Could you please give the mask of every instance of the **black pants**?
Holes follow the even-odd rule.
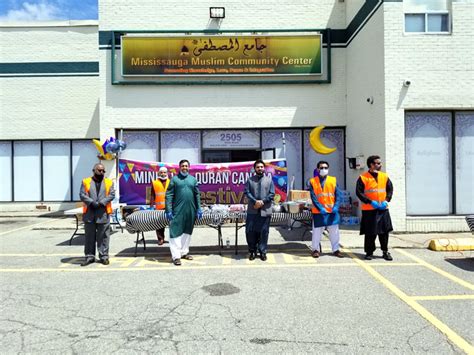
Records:
[[[108,259],[109,255],[110,226],[110,223],[100,224],[92,222],[94,223],[84,223],[85,235],[85,240],[84,251],[86,258],[90,258],[95,257],[95,249],[97,243],[97,249],[99,254],[99,258],[102,260]]]
[[[366,254],[371,255],[372,255],[376,248],[375,242],[377,235],[369,235],[365,234],[364,243],[364,250]],[[388,251],[388,245],[389,233],[378,234],[381,249],[384,253]]]
[[[263,254],[267,253],[268,243],[269,230],[271,218],[270,216],[266,217],[262,217],[258,215],[248,215],[246,222],[246,238],[249,250],[249,252],[254,253],[258,251]]]
[[[164,242],[165,236],[165,228],[160,228],[162,229],[157,229],[156,231],[157,239],[159,240],[163,240]]]

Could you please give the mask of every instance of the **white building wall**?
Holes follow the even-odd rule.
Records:
[[[110,51],[100,51],[102,89],[101,112],[101,137],[112,135],[115,128],[221,128],[285,127],[300,126],[313,127],[320,124],[331,126],[345,126],[345,55],[343,49],[334,49],[332,55],[332,83],[320,85],[315,84],[293,85],[195,85],[189,86],[119,85],[111,86],[110,81]],[[279,1],[239,2],[225,1],[218,4],[226,8],[226,18],[219,23],[209,20],[209,7],[217,5],[210,1],[196,1],[191,3],[182,1],[156,2],[143,1],[139,2],[113,1],[100,1],[100,30],[184,30],[201,30],[218,27],[223,30],[284,29],[345,28],[345,4],[334,0],[297,2]]]
[[[441,109],[472,109],[474,105],[474,91],[472,87],[474,80],[474,8],[472,2],[461,1],[452,3],[452,33],[439,35],[429,34],[404,34],[404,23],[403,4],[399,2],[384,2],[385,76],[385,132],[386,168],[395,186],[394,204],[398,206],[394,217],[397,226],[401,226],[406,212],[405,185],[405,110],[422,109],[436,110]],[[467,225],[462,218],[429,218],[429,230],[452,231],[467,230]],[[420,231],[420,225],[415,218],[409,218],[403,231]],[[412,84],[407,88],[401,84],[408,78]],[[427,220],[421,216],[418,220]]]
[[[24,77],[6,77],[0,78],[1,107],[0,112],[0,139],[58,139],[91,138],[99,136],[99,76],[49,76],[39,75]],[[2,48],[9,48],[0,52],[0,63],[11,63],[88,62],[98,62],[98,29],[97,22],[80,22],[48,22],[44,24],[0,24],[0,41]]]
[[[6,63],[38,62],[89,61],[97,61],[98,35],[98,21],[47,21],[45,22],[6,22],[0,23],[0,42],[3,48],[9,48],[0,52],[0,61]]]
[[[197,0],[193,1],[177,0],[156,1],[144,0],[139,0],[132,2],[124,0],[100,0],[99,6],[100,30],[130,30],[134,29],[147,30],[199,30],[217,27],[223,30],[275,29],[338,28],[345,28],[346,24],[345,12],[346,4],[337,0],[317,0],[301,1],[275,0],[245,1],[222,0],[217,3],[211,0]],[[211,21],[209,17],[209,8],[214,6],[225,7],[225,18],[219,24],[216,20]]]
[[[313,84],[289,85],[205,85],[179,86],[127,85],[110,85],[110,67],[106,65],[108,72],[102,72],[104,62],[109,63],[110,52],[101,51],[101,78],[106,97],[102,102],[101,115],[101,136],[105,137],[114,134],[114,128],[219,128],[238,127],[242,128],[269,127],[313,127],[321,124],[329,126],[344,126],[346,122],[345,117],[345,57],[343,49],[333,49],[333,83],[320,85]]]
[[[346,49],[347,63],[347,128],[346,135],[347,157],[360,157],[364,163],[369,155],[380,155],[383,161],[387,160],[384,144],[385,136],[384,112],[385,108],[384,91],[384,64],[383,11],[379,8],[370,20],[352,41]],[[359,201],[355,195],[355,188],[358,177],[366,168],[358,170],[347,169],[347,187],[355,201]],[[397,203],[393,203],[390,209],[392,214],[397,215]],[[398,219],[394,219],[395,228],[404,228]],[[395,197],[399,192],[397,185]]]

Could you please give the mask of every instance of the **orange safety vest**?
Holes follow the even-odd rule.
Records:
[[[105,195],[108,196],[113,183],[111,179],[105,178],[104,177],[105,191]],[[83,183],[85,190],[86,193],[89,194],[92,179],[93,178],[90,177],[83,179]],[[113,213],[112,204],[110,201],[106,206],[106,211],[109,215]],[[83,207],[83,211],[84,215],[86,213],[88,208],[86,204],[84,204]]]
[[[369,199],[374,201],[381,202],[385,201],[386,195],[386,187],[388,179],[388,175],[382,172],[378,172],[377,182],[375,179],[368,171],[360,176],[361,179],[364,184],[364,195]],[[362,203],[361,210],[375,210],[370,203],[368,204]]]
[[[327,176],[325,181],[324,188],[321,187],[321,183],[318,175],[315,177],[310,179],[310,182],[313,188],[314,193],[319,203],[331,214],[335,203],[336,177],[331,176]],[[320,211],[316,207],[312,207],[312,214],[320,214]]]
[[[155,206],[156,210],[161,210],[165,209],[165,197],[166,191],[169,185],[170,181],[171,180],[167,179],[165,184],[163,187],[163,183],[158,179],[152,182],[153,190],[154,188],[155,198]]]

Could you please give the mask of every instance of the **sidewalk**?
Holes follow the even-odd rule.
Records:
[[[10,229],[8,220],[11,220],[13,225],[19,221],[34,225],[37,218],[43,221],[48,218],[56,219],[55,221],[44,226],[43,230],[64,230],[66,235],[75,230],[75,219],[71,216],[65,216],[61,212],[0,212],[0,219],[3,231]],[[281,249],[298,247],[303,249],[311,246],[311,231],[303,226],[289,230],[287,226],[272,226],[270,230],[269,239],[269,247]],[[432,239],[444,238],[448,239],[467,238],[473,238],[474,244],[474,236],[468,232],[459,233],[390,233],[389,248],[396,247],[426,249]],[[342,247],[353,249],[363,248],[364,238],[359,232],[359,226],[340,226],[340,243]],[[194,229],[192,244],[194,246],[217,245],[217,231],[211,228],[201,226]],[[235,224],[227,224],[222,227],[224,247],[228,238],[230,243],[230,248],[233,249],[235,242]],[[238,244],[241,250],[245,250],[246,241],[245,236],[245,227],[238,230]],[[136,235],[128,233],[125,229],[122,234],[119,228],[115,236],[123,235],[129,243],[135,240]],[[323,237],[322,244],[323,250],[330,250],[329,238]],[[156,239],[154,232],[145,232],[146,241]],[[166,229],[166,239],[168,240],[168,229]]]

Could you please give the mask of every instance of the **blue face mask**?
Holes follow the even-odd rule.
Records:
[[[180,171],[180,174],[185,177],[188,176],[188,172],[185,173]]]

